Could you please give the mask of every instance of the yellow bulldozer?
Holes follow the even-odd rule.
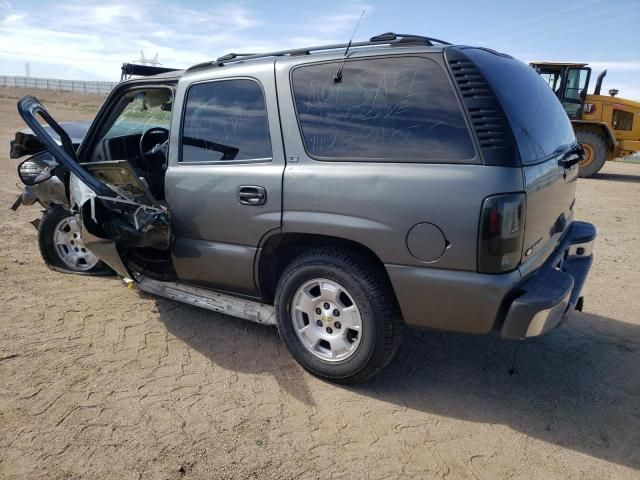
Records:
[[[591,75],[591,68],[585,63],[531,62],[530,66],[535,69],[555,92],[572,122],[576,137],[584,148],[584,157],[579,166],[579,177],[588,177],[598,172],[607,160],[630,155],[640,150],[640,102],[633,101],[617,97],[618,90],[614,89],[609,90],[609,96],[601,95],[600,90],[607,71],[605,70],[598,75],[593,94],[587,94]]]

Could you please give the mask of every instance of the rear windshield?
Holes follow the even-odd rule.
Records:
[[[480,49],[465,49],[465,54],[476,64],[492,87],[508,119],[516,139],[523,164],[534,164],[546,159],[556,151],[570,146],[576,141],[571,123],[561,104],[547,84],[534,70],[518,60]]]

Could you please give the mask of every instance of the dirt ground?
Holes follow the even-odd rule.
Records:
[[[340,387],[313,378],[296,365],[279,341],[276,330],[129,290],[116,278],[88,278],[49,271],[40,259],[31,221],[40,215],[36,207],[8,210],[17,193],[16,161],[8,159],[8,141],[22,124],[14,108],[21,91],[0,88],[0,441],[0,477],[71,479],[285,478],[356,479],[408,478],[489,479],[640,478],[640,165],[609,163],[598,177],[579,181],[577,217],[595,223],[599,231],[594,268],[585,289],[585,310],[545,337],[525,343],[507,342],[493,336],[478,337],[419,331],[410,331],[395,362],[369,385]],[[103,99],[98,97],[37,91],[58,120],[90,118]]]

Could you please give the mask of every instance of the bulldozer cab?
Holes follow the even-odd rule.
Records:
[[[529,64],[548,84],[561,102],[570,119],[574,120],[582,118],[583,111],[591,74],[591,69],[586,64],[574,63],[538,62],[533,62]]]

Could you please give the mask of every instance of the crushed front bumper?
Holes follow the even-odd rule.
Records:
[[[580,294],[593,260],[592,252],[596,234],[596,228],[590,223],[574,221],[562,242],[546,262],[528,279],[516,288],[514,298],[508,308],[501,330],[502,338],[522,339],[541,335],[560,324],[573,309],[582,304]]]

